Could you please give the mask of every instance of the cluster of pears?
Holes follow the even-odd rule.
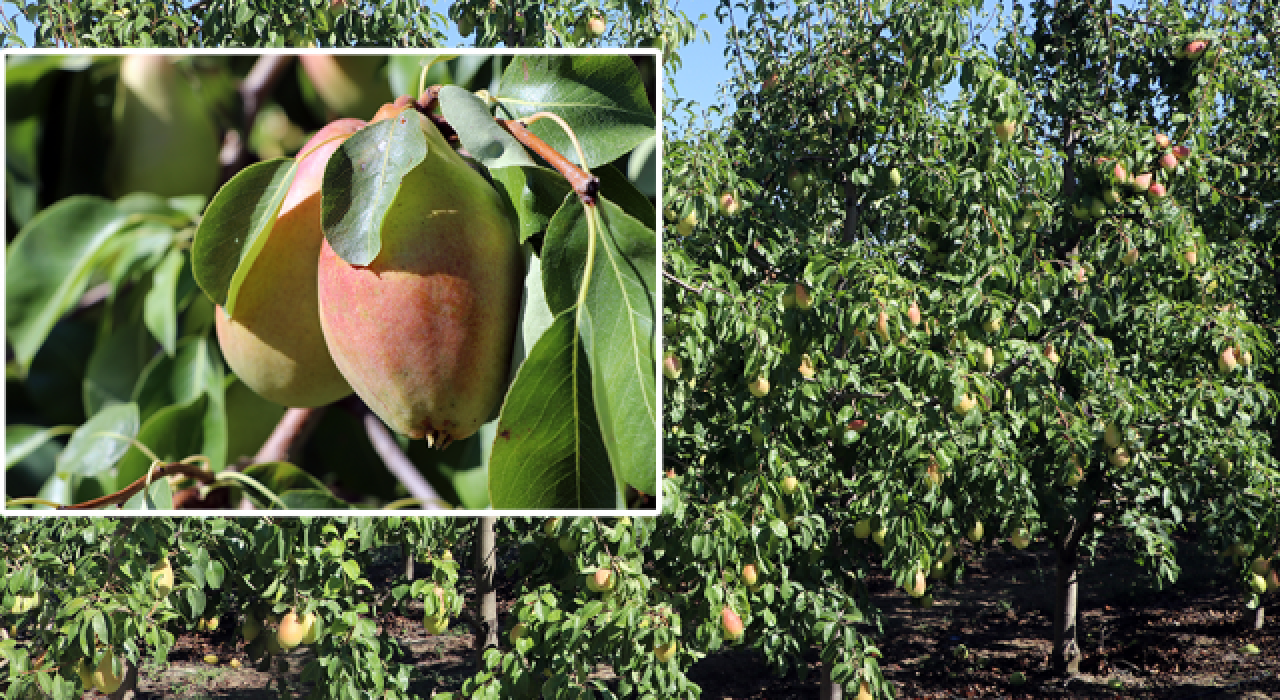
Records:
[[[117,691],[122,683],[125,675],[125,665],[123,660],[117,660],[113,649],[108,649],[95,667],[90,668],[89,664],[82,658],[76,665],[76,670],[82,685],[86,691],[96,689],[104,694],[109,695]]]
[[[281,617],[270,615],[263,621],[258,620],[252,613],[247,613],[241,627],[241,634],[246,643],[250,643],[266,630],[269,635],[266,639],[266,651],[271,654],[278,654],[291,650],[300,645],[310,645],[318,643],[322,635],[322,626],[314,613],[307,613],[300,615],[295,608]]]
[[[521,296],[523,267],[514,223],[494,187],[452,148],[429,118],[417,118],[424,105],[404,96],[381,107],[370,122],[342,118],[321,129],[300,151],[295,176],[274,224],[242,284],[233,316],[219,309],[215,326],[224,357],[244,383],[264,398],[287,406],[306,407],[328,404],[354,391],[394,431],[440,448],[471,435],[489,419],[504,395]],[[331,249],[321,226],[322,182],[329,159],[353,134],[386,118],[420,126],[428,143],[426,158],[405,176],[382,224],[380,253],[367,265],[351,265]]]
[[[1161,153],[1153,164],[1145,164],[1140,168],[1144,172],[1133,174],[1122,159],[1102,155],[1095,159],[1092,171],[1085,173],[1092,182],[1072,205],[1072,213],[1076,218],[1091,219],[1104,217],[1110,207],[1120,206],[1124,200],[1121,189],[1128,189],[1132,197],[1145,195],[1153,202],[1165,198],[1169,192],[1168,186],[1159,179],[1176,169],[1180,163],[1190,157],[1190,149],[1181,145],[1173,145],[1168,136],[1156,133],[1153,144]]]

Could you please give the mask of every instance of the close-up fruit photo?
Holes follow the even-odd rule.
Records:
[[[13,54],[6,57],[10,171],[6,273],[7,405],[5,508],[90,510],[357,509],[650,509],[657,505],[657,253],[654,148],[658,73],[654,54],[412,54],[334,53],[227,55],[142,52],[112,55]]]

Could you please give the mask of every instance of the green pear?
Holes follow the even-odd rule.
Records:
[[[381,227],[381,251],[368,266],[350,266],[324,241],[318,267],[320,322],[335,362],[360,398],[394,431],[442,449],[451,442],[469,437],[492,415],[504,396],[523,287],[523,267],[515,226],[495,189],[451,148],[429,119],[418,120],[428,143],[426,159],[406,175]],[[397,117],[406,107],[379,110],[387,118]]]
[[[336,116],[368,119],[382,104],[391,100],[392,96],[388,81],[379,74],[386,59],[380,56],[366,55],[301,54],[298,59],[325,107]]]
[[[321,184],[326,163],[344,140],[365,126],[360,120],[344,119],[325,126],[302,148],[296,174],[267,239],[240,288],[233,317],[220,308],[215,315],[215,325],[223,357],[245,385],[264,398],[286,406],[307,407],[328,404],[351,393],[351,389],[331,357],[320,325],[316,272],[323,236],[321,225]]]
[[[211,116],[168,55],[134,54],[121,58],[119,81],[113,111],[113,135],[107,158],[106,192],[117,198],[133,192],[148,192],[163,196],[198,195],[211,196],[220,178],[219,152],[220,138]]]

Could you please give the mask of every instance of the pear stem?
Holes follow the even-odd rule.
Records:
[[[534,152],[563,175],[585,205],[594,206],[599,187],[599,179],[580,168],[527,129],[521,120],[506,120],[498,119],[498,123],[508,130],[520,143]],[[585,160],[579,147],[580,159]]]
[[[118,492],[73,505],[60,507],[59,510],[85,510],[96,509],[109,505],[126,501],[152,481],[174,475],[183,475],[207,485],[212,485],[218,480],[217,475],[196,464],[170,463],[160,465]]]

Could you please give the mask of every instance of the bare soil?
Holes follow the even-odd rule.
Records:
[[[1274,617],[1260,630],[1253,630],[1230,566],[1210,556],[1182,555],[1184,570],[1178,583],[1160,592],[1126,552],[1107,542],[1081,576],[1081,645],[1085,654],[1079,675],[1065,679],[1051,673],[1048,662],[1052,633],[1053,551],[988,548],[979,553],[967,550],[969,566],[962,583],[936,589],[933,608],[919,609],[881,573],[867,583],[887,619],[881,664],[900,698],[1059,698],[1280,699],[1280,637]],[[284,674],[255,669],[243,654],[233,630],[224,628],[213,634],[182,634],[166,665],[142,668],[138,698],[255,700],[280,697],[274,685],[283,680],[298,698],[310,690],[298,677],[311,652],[302,648],[284,658],[290,670]],[[759,652],[732,650],[714,654],[698,662],[689,672],[708,700],[784,700],[819,697],[817,653],[810,656],[805,680],[796,671],[780,678],[770,675]],[[383,621],[417,665],[411,691],[423,697],[458,688],[473,671],[472,635],[464,623],[456,623],[447,635],[429,636],[412,608],[407,615],[388,615]],[[1026,676],[1023,685],[1011,683],[1015,670]],[[204,655],[217,655],[218,664],[205,664]],[[244,666],[235,670],[227,664],[235,657]],[[1245,653],[1244,645],[1254,644],[1260,653]],[[395,564],[389,563],[381,575],[389,578]]]

